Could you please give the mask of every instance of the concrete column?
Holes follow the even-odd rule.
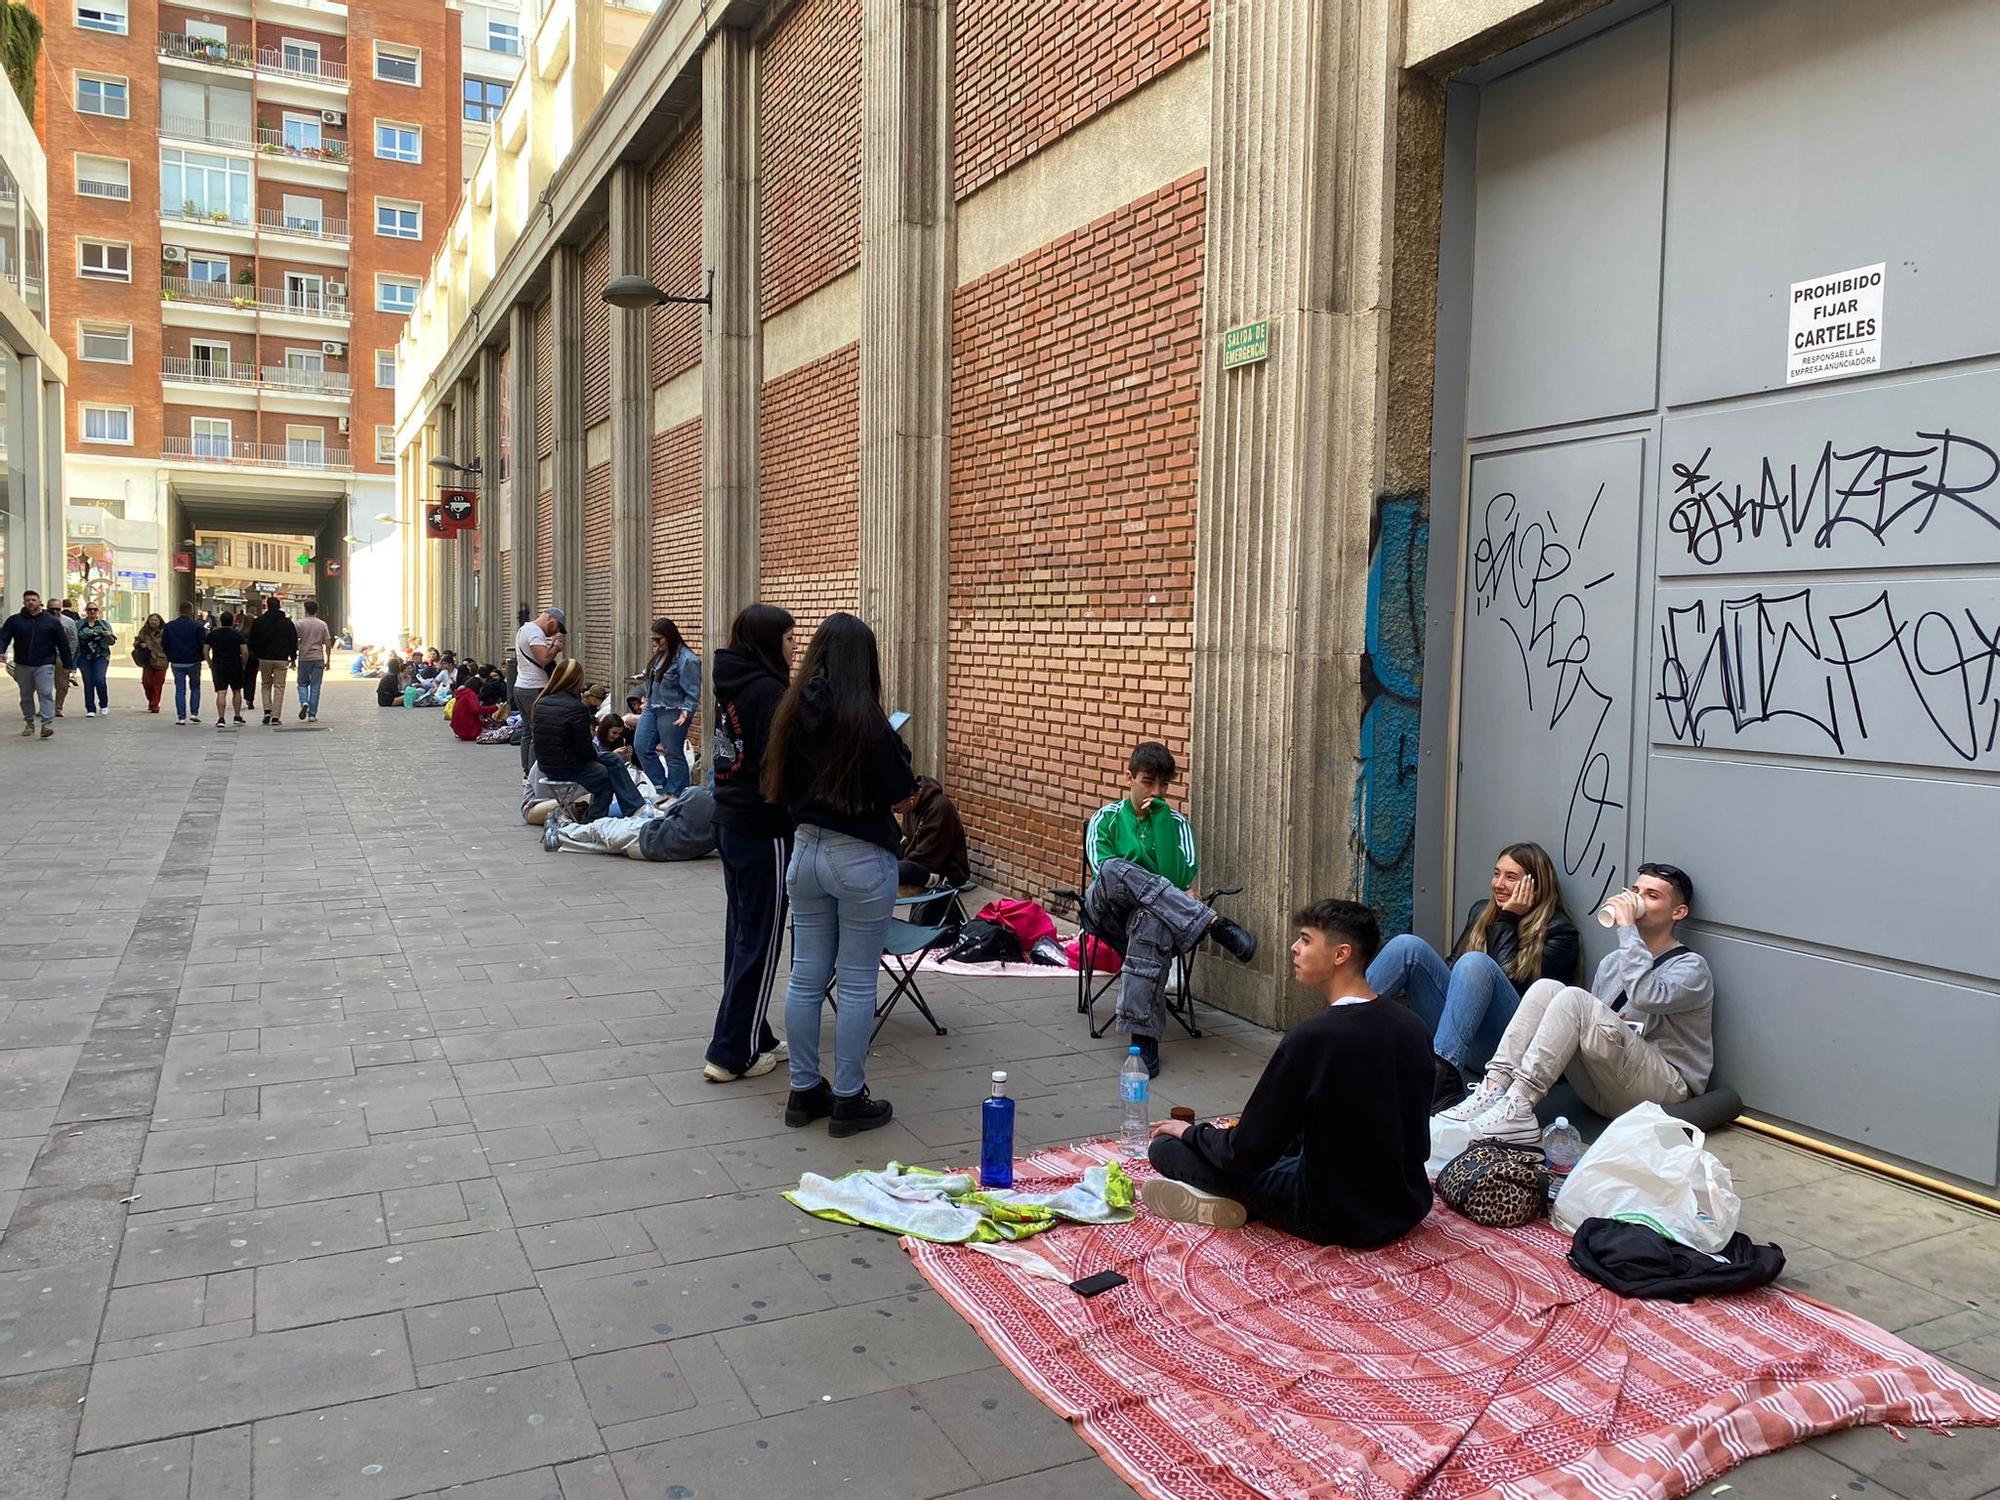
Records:
[[[521,607],[537,609],[549,601],[534,598],[536,571],[535,507],[539,458],[535,430],[535,348],[533,307],[517,303],[508,312],[509,354],[508,381],[510,472],[507,522],[515,588],[516,616],[505,621],[505,649],[511,649]]]
[[[1383,469],[1399,5],[1393,0],[1223,0],[1212,21],[1214,95],[1206,241],[1205,354],[1197,532],[1192,805],[1205,873],[1245,885],[1232,913],[1265,938],[1255,965],[1209,964],[1203,983],[1226,1006],[1263,1023],[1285,1025],[1307,1013],[1308,999],[1289,982],[1285,939],[1293,910],[1316,897],[1348,893],[1355,883],[1349,829],[1359,736],[1369,525]],[[1220,366],[1223,330],[1268,317],[1270,358],[1232,371]]]
[[[554,598],[550,601],[565,611],[569,639],[565,653],[580,660],[585,656],[587,632],[584,617],[583,495],[586,449],[583,415],[583,371],[582,260],[577,248],[558,244],[551,257],[552,309],[554,316],[552,390],[555,402],[552,465]]]
[[[647,654],[649,614],[649,539],[652,407],[650,376],[650,322],[656,311],[614,309],[610,310],[612,545],[612,647],[609,654],[614,683],[643,668]],[[648,273],[648,174],[638,163],[622,162],[614,167],[610,184],[610,277]]]
[[[864,0],[859,401],[859,604],[882,644],[885,704],[914,713],[907,731],[919,769],[938,772],[944,756],[946,678],[947,528],[952,291],[955,277],[951,24],[948,0]]]
[[[489,345],[480,352],[478,364],[478,433],[476,445],[481,464],[478,538],[481,563],[478,632],[479,650],[484,660],[498,663],[513,634],[503,602],[501,555],[506,536],[507,516],[501,503],[499,469],[501,442],[501,349]]]
[[[704,323],[701,370],[703,407],[704,641],[710,654],[724,644],[734,615],[758,596],[760,581],[758,481],[758,413],[761,355],[754,207],[754,96],[751,47],[746,33],[727,26],[715,31],[702,55],[703,127],[703,264],[714,273],[714,305]]]
[[[458,644],[453,648],[462,653],[477,652],[482,640],[478,606],[479,591],[478,554],[483,538],[461,536],[452,543],[452,556],[458,584]],[[454,403],[455,426],[449,455],[462,464],[469,463],[479,450],[478,434],[481,406],[474,365],[458,384],[458,395]],[[439,476],[447,484],[478,489],[478,476],[454,473]]]

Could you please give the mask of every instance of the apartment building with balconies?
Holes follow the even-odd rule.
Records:
[[[39,112],[49,161],[51,275],[60,294],[56,336],[73,361],[66,444],[70,501],[116,500],[123,516],[156,522],[158,570],[175,598],[191,585],[170,575],[170,559],[197,527],[319,537],[331,595],[345,589],[343,539],[393,502],[394,350],[464,176],[461,13],[434,0],[220,0],[197,7],[150,0],[49,0]]]

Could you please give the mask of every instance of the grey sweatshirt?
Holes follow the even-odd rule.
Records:
[[[1655,1048],[1683,1077],[1691,1097],[1706,1092],[1713,1066],[1712,1011],[1714,994],[1712,976],[1704,958],[1687,949],[1654,968],[1654,957],[1634,927],[1616,927],[1617,946],[1598,964],[1590,991],[1609,1006],[1623,993],[1627,998],[1620,1015],[1641,1020],[1640,1037]]]

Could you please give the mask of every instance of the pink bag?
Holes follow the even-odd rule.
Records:
[[[976,914],[978,918],[992,921],[1009,929],[1016,936],[1024,955],[1032,951],[1034,944],[1044,938],[1054,938],[1058,933],[1052,917],[1033,900],[1008,898],[989,903]]]
[[[1122,968],[1122,955],[1108,944],[1092,935],[1079,939],[1073,939],[1063,945],[1063,951],[1071,969],[1082,969],[1081,941],[1090,944],[1091,965],[1093,972],[1107,975],[1119,973]]]

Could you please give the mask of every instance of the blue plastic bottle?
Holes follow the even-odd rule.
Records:
[[[1011,1189],[1012,1181],[1015,1102],[1007,1096],[1005,1087],[1007,1076],[1006,1071],[993,1071],[991,1095],[982,1104],[982,1137],[980,1177],[982,1187],[989,1189]]]

